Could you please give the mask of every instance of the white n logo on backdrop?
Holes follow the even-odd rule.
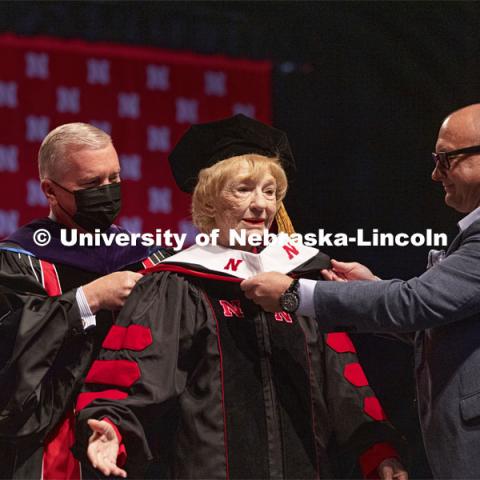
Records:
[[[18,161],[18,147],[14,145],[0,145],[0,172],[17,172],[19,168]]]
[[[130,118],[134,119],[140,117],[140,96],[136,93],[118,93],[118,115],[121,117]]]
[[[79,88],[71,87],[72,88],[61,86],[57,88],[57,111],[63,113],[78,113],[80,110],[80,92]]]
[[[141,233],[142,231],[143,225],[143,221],[140,217],[136,216],[131,216],[133,217],[124,217],[120,218],[119,222],[122,227],[133,233]]]
[[[49,125],[50,119],[45,116],[40,116],[30,115],[26,117],[26,137],[27,141],[34,142],[41,142],[47,134],[49,130]]]
[[[154,126],[149,126],[147,129],[147,143],[149,151],[154,151],[169,152],[171,144],[170,141],[170,128],[165,126],[160,127]]]
[[[161,188],[157,187],[150,187],[148,191],[149,201],[149,211],[152,213],[157,213],[170,214],[172,211],[172,193],[170,188],[166,187]]]
[[[25,57],[25,74],[27,78],[31,78],[46,79],[49,77],[49,55],[45,53],[26,52]]]
[[[4,82],[0,81],[0,107],[16,108],[18,104],[17,93],[17,86],[16,82]]]
[[[170,69],[166,66],[148,65],[146,68],[146,73],[147,79],[146,83],[148,89],[152,90],[156,90],[165,91],[169,89],[170,85]]]
[[[87,59],[87,81],[89,84],[93,84],[108,85],[110,82],[110,62],[107,60],[91,59]]]
[[[204,75],[204,91],[206,95],[221,97],[225,96],[227,94],[226,81],[226,74],[222,72],[211,71],[207,71]]]
[[[136,154],[121,154],[119,158],[121,166],[121,176],[122,180],[132,180],[136,181],[142,179],[141,166],[141,159],[140,155]]]
[[[176,99],[176,119],[177,123],[196,123],[198,120],[198,101],[181,97]]]
[[[0,210],[0,237],[4,237],[12,233],[18,229],[19,217],[19,212],[15,210]]]

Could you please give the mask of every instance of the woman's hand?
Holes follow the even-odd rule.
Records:
[[[378,468],[378,473],[381,480],[408,480],[408,474],[407,472],[399,460],[395,458],[388,458],[381,462]]]
[[[127,478],[127,472],[117,466],[117,457],[119,449],[119,441],[113,427],[108,422],[91,419],[87,423],[94,433],[90,437],[87,452],[87,456],[93,467],[97,469],[106,476],[112,475]]]

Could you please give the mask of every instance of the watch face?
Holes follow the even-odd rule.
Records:
[[[296,311],[299,305],[299,298],[297,294],[293,292],[285,292],[280,298],[280,304],[282,308],[285,312],[292,313]]]

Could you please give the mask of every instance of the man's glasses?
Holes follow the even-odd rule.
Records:
[[[439,164],[442,169],[446,170],[450,170],[450,159],[459,155],[464,154],[480,153],[480,145],[476,145],[451,151],[447,152],[433,152],[432,157],[435,165]]]

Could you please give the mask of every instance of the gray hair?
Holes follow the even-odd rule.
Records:
[[[105,148],[112,143],[111,137],[102,130],[92,125],[84,123],[77,122],[62,125],[49,132],[41,144],[38,156],[39,175],[41,180],[50,177],[63,166],[65,161],[71,153],[85,149],[95,150]]]

